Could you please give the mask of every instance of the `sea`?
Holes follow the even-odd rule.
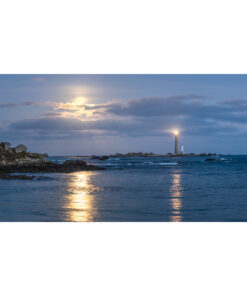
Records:
[[[9,222],[66,222],[192,222],[247,221],[247,156],[222,156],[213,161],[206,161],[206,157],[133,157],[111,158],[105,161],[95,160],[85,157],[66,157],[58,156],[49,159],[61,164],[68,159],[82,159],[89,163],[106,168],[106,170],[98,171],[84,171],[66,174],[62,173],[47,173],[29,174],[40,177],[31,181],[23,180],[0,180],[0,221]]]

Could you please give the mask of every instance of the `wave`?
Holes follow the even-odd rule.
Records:
[[[175,162],[163,162],[155,163],[150,161],[148,162],[144,162],[145,165],[176,165],[179,163]]]
[[[159,165],[175,165],[179,164],[175,162],[172,162],[168,163],[156,163]]]
[[[110,158],[112,157],[108,158],[109,159],[105,161],[119,161],[121,159],[119,158]]]
[[[111,166],[116,166],[118,164],[110,163],[104,163],[106,164],[102,164],[100,165]]]

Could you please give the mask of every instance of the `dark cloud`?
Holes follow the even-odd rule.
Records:
[[[227,109],[230,114],[226,114],[229,118],[230,116],[231,121],[246,123],[247,113],[246,115],[247,109],[247,100],[241,99],[231,99],[221,102],[220,104],[226,107],[228,107],[228,109]]]
[[[235,106],[220,104],[205,104],[200,101],[188,101],[187,98],[191,98],[192,95],[188,96],[176,96],[161,98],[163,97],[153,97],[137,99],[128,101],[126,104],[117,103],[105,105],[101,112],[97,111],[101,116],[105,113],[116,115],[120,117],[143,118],[151,118],[158,117],[162,118],[167,117],[178,122],[182,116],[182,118],[186,118],[210,120],[223,121],[241,123],[247,123],[247,117],[245,112],[247,109],[240,105],[233,105]],[[201,97],[199,96],[193,95],[193,97]],[[206,121],[204,125],[208,125]]]
[[[14,129],[2,129],[4,128],[0,129],[1,137],[2,141],[5,141],[10,142],[14,145],[17,145],[21,143],[25,144],[27,142],[32,141],[36,142],[37,141],[41,142],[46,141],[51,141],[53,142],[59,140],[71,140],[76,141],[74,140],[88,139],[93,137],[95,133],[85,131],[77,130],[78,131],[62,130],[50,130],[49,132],[46,130],[18,130],[18,132]]]
[[[52,117],[43,118],[17,121],[8,125],[12,130],[25,131],[41,132],[43,131],[47,134],[54,132],[58,134],[61,133],[88,132],[95,133],[96,136],[106,134],[110,134],[132,136],[159,136],[169,134],[171,129],[177,126],[181,127],[186,126],[185,134],[206,134],[210,135],[214,134],[235,132],[238,130],[230,126],[227,126],[223,128],[217,123],[213,122],[207,122],[206,120],[198,118],[177,118],[173,117],[155,118],[150,118],[148,119],[142,118],[126,120],[115,120],[105,119],[90,121],[83,121],[72,118]]]
[[[78,119],[72,118],[57,118],[44,118],[25,120],[18,121],[10,124],[9,127],[15,130],[44,130],[49,131],[53,130],[60,131],[82,131],[89,130],[108,131],[112,131],[128,133],[132,130],[137,131],[146,131],[151,128],[143,125],[143,122],[134,121],[116,120],[104,120],[86,121],[82,121]]]
[[[209,105],[204,105],[200,102],[186,101],[187,96],[174,96],[172,97],[167,97],[163,98],[159,97],[154,97],[137,99],[129,101],[125,104],[110,104],[105,107],[106,112],[120,116],[150,117],[154,117],[173,116],[187,116],[204,117],[221,114],[227,112],[229,113],[229,109],[225,106]]]
[[[79,136],[83,134],[98,136],[107,135],[122,135],[135,137],[152,136],[163,136],[172,129],[177,128],[184,129],[183,134],[202,136],[214,136],[240,133],[239,124],[243,125],[247,123],[247,117],[244,109],[240,107],[232,106],[228,104],[219,104],[211,105],[200,100],[195,102],[194,98],[203,99],[206,97],[195,95],[178,96],[164,97],[166,98],[156,97],[144,98],[131,100],[126,103],[113,103],[101,104],[93,106],[87,106],[87,110],[92,110],[101,115],[101,119],[93,120],[81,120],[77,118],[73,118],[61,117],[59,112],[52,111],[44,113],[43,118],[22,120],[10,123],[9,128],[13,131],[18,131],[30,133],[34,136],[39,136],[45,132],[46,136],[56,134],[56,137],[63,137],[67,138]],[[105,114],[115,116],[111,119],[104,119]]]
[[[30,106],[34,104],[35,103],[30,101],[27,101],[20,103],[20,105],[25,106]]]
[[[61,116],[61,113],[57,112],[50,111],[48,112],[43,113],[43,116],[48,117],[57,117]]]
[[[231,106],[229,107],[238,108],[243,106],[247,106],[247,101],[242,99],[232,99],[225,101],[221,102],[222,105]]]
[[[189,94],[187,95],[180,95],[165,97],[164,98],[160,97],[153,97],[141,98],[128,101],[126,104],[118,103],[114,102],[114,103],[99,104],[93,105],[84,105],[84,109],[86,110],[90,110],[105,109],[109,112],[115,113],[119,114],[126,113],[126,114],[131,113],[131,109],[137,107],[135,108],[142,107],[143,110],[146,107],[150,108],[150,106],[158,108],[162,106],[162,110],[164,106],[164,105],[170,102],[171,103],[175,104],[178,102],[185,101],[189,102],[191,98],[192,99],[204,99],[207,97],[194,94]]]
[[[200,111],[204,113],[210,111],[215,111],[216,107],[219,112],[223,108],[218,107],[205,106],[198,102],[188,101],[185,99],[189,98],[200,97],[195,95],[189,95],[187,96],[176,96],[161,98],[163,97],[153,97],[137,99],[129,101],[125,104],[109,104],[105,106],[106,112],[114,114],[120,116],[145,116],[143,117],[152,116],[161,116],[180,115],[184,115],[199,114]]]
[[[24,101],[26,102],[18,103],[7,103],[9,102],[4,103],[0,103],[0,108],[11,108],[21,106],[30,106],[34,104],[35,103],[28,101]]]
[[[81,109],[85,109],[84,106],[85,105],[77,105],[76,107],[70,108],[65,108],[67,107],[61,108],[56,108],[55,110],[58,112],[68,112],[72,113],[76,112]]]
[[[10,128],[17,130],[82,130],[83,128],[83,123],[81,120],[77,119],[57,118],[40,118],[38,119],[22,120],[10,124]]]

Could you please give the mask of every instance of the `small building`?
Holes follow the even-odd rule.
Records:
[[[27,147],[25,145],[21,144],[19,145],[15,148],[15,152],[18,153],[27,152]]]

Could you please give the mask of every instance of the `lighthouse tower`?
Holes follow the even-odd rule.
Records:
[[[175,139],[175,147],[174,154],[177,155],[178,153],[178,133],[179,135],[178,131],[174,131]]]

